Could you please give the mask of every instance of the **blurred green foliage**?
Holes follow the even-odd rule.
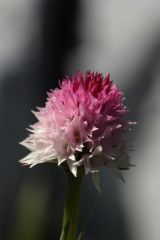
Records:
[[[45,213],[49,197],[50,190],[49,189],[47,185],[36,180],[32,180],[32,182],[30,178],[30,180],[22,184],[21,188],[18,193],[15,204],[14,213],[13,212],[14,217],[14,221],[10,231],[9,234],[9,239],[12,240],[38,240],[45,239],[44,235],[45,231],[46,220],[45,217]]]

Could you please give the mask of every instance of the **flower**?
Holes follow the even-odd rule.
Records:
[[[128,169],[131,165],[129,161],[129,157],[127,151],[128,140],[126,140],[126,133],[130,128],[133,123],[124,119],[124,116],[129,112],[124,105],[124,98],[123,94],[111,80],[109,74],[105,77],[100,73],[96,73],[88,71],[84,74],[79,71],[76,76],[72,75],[71,80],[68,76],[59,84],[60,88],[49,91],[46,104],[44,108],[37,108],[38,111],[33,112],[38,121],[35,124],[31,125],[29,130],[30,136],[20,143],[31,151],[25,158],[23,158],[20,162],[26,165],[34,166],[34,165],[47,162],[53,162],[59,165],[66,161],[71,172],[76,176],[78,167],[83,166],[86,173],[90,172],[93,173],[95,183],[98,188],[98,174],[100,167],[105,166],[112,169],[122,178],[119,169]]]

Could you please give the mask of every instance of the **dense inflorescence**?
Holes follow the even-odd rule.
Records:
[[[78,166],[84,166],[85,172],[91,172],[97,174],[101,166],[106,166],[112,169],[121,176],[118,169],[124,169],[129,168],[130,164],[127,149],[126,131],[128,131],[133,123],[124,119],[124,116],[129,112],[124,105],[124,99],[123,94],[111,80],[108,74],[105,78],[101,73],[87,72],[85,75],[78,71],[77,75],[71,77],[71,79],[67,76],[60,84],[60,88],[49,91],[46,104],[44,108],[37,108],[38,111],[33,112],[38,121],[29,128],[30,134],[21,144],[28,148],[32,152],[20,161],[27,165],[33,166],[40,163],[49,162],[54,162],[59,165],[66,161],[71,172],[76,176]]]

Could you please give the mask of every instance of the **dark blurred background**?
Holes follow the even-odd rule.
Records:
[[[160,3],[156,0],[149,1],[141,0],[130,1],[102,0],[73,0],[69,1],[55,0],[16,0],[12,1],[6,0],[0,0],[0,129],[1,137],[0,198],[0,240],[58,240],[60,232],[66,179],[64,174],[57,166],[48,164],[35,167],[31,169],[22,167],[18,161],[28,152],[17,143],[24,139],[27,135],[26,127],[35,122],[31,109],[35,110],[35,106],[44,106],[47,91],[58,86],[58,80],[68,74],[74,73],[78,70],[85,71],[89,69],[106,73],[111,72],[111,77],[126,94],[126,103],[130,110],[129,119],[139,121],[133,136],[133,144],[136,151],[131,154],[132,162],[138,166],[125,173],[126,184],[122,183],[108,171],[104,169],[101,173],[101,183],[103,191],[102,196],[96,191],[88,175],[85,179],[83,188],[80,223],[83,222],[94,199],[97,199],[95,208],[89,223],[86,240],[160,240],[160,194],[159,190],[160,180],[160,150],[159,146],[160,140],[160,61]]]

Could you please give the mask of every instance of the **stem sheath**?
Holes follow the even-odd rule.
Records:
[[[79,169],[77,176],[78,177],[73,176],[73,174],[69,172],[67,172],[67,184],[65,200],[63,216],[62,230],[60,240],[76,240],[77,234],[78,223],[79,219],[80,199],[81,188],[83,176],[83,170],[81,169]]]

